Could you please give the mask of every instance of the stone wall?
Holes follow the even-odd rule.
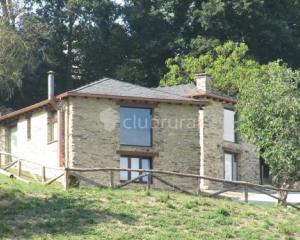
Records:
[[[71,150],[69,154],[69,164],[73,167],[120,167],[120,156],[116,150],[137,151],[146,151],[157,152],[159,155],[153,158],[153,168],[157,170],[163,170],[192,173],[199,174],[200,169],[200,152],[199,137],[198,116],[199,106],[167,104],[161,103],[153,109],[153,145],[151,148],[139,147],[120,146],[119,140],[120,128],[119,107],[114,100],[110,100],[90,98],[70,98],[70,116],[72,116],[69,123],[70,127],[71,138],[68,145]],[[165,179],[177,185],[186,187],[196,191],[199,183],[196,180],[174,177],[161,176]],[[86,173],[81,175],[92,181],[102,184],[108,185],[110,180],[109,174],[99,173]],[[167,187],[154,179],[153,184],[153,188],[166,189]],[[119,173],[115,173],[115,184],[119,184]]]
[[[200,130],[201,160],[201,175],[204,175],[224,179],[224,152],[230,152],[235,153],[237,158],[238,166],[237,172],[238,176],[238,180],[248,181],[254,183],[259,183],[260,179],[259,158],[254,146],[246,143],[240,139],[235,143],[224,141],[223,133],[224,131],[224,107],[223,103],[211,100],[210,105],[206,106],[204,110],[201,110],[199,114]],[[201,188],[208,189],[220,188],[224,185],[208,181],[201,181]]]

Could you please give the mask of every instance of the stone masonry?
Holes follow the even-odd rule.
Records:
[[[199,106],[167,104],[161,103],[153,109],[153,117],[154,121],[153,132],[153,145],[151,148],[139,147],[120,146],[119,139],[119,107],[114,100],[109,100],[90,98],[72,98],[70,101],[70,112],[72,119],[70,122],[70,131],[71,135],[69,157],[69,163],[71,167],[120,167],[120,155],[116,153],[119,150],[136,151],[134,150],[158,152],[158,156],[153,158],[153,168],[157,170],[164,170],[199,174],[200,168],[200,150],[199,139],[198,116]],[[189,188],[196,191],[198,186],[198,181],[187,178],[160,176],[178,186]],[[81,175],[93,181],[101,184],[108,185],[110,180],[109,174],[101,172],[99,173],[86,173]],[[102,113],[107,113],[109,117],[115,116],[114,128],[106,129],[100,118]],[[164,185],[154,180],[153,185],[154,188],[167,189]],[[119,173],[115,173],[115,184],[119,184]]]

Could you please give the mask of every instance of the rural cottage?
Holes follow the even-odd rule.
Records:
[[[21,158],[53,167],[105,167],[164,170],[198,174],[230,180],[241,180],[260,183],[260,171],[259,158],[253,146],[244,142],[235,132],[235,117],[234,106],[236,102],[233,98],[214,92],[211,88],[211,77],[204,74],[196,75],[196,84],[179,85],[170,87],[147,88],[107,78],[54,97],[54,76],[50,71],[48,82],[49,91],[47,100],[0,117],[1,131],[1,151],[9,152]],[[223,187],[218,184],[207,181],[199,182],[193,179],[173,178],[170,181],[179,186],[192,189],[203,188],[211,189]],[[109,176],[104,173],[80,173],[85,180],[81,180],[82,185],[87,182],[105,184],[109,181]],[[116,184],[137,177],[138,172],[121,172],[114,180]],[[161,183],[153,180],[152,184],[154,188],[165,188]],[[40,170],[28,166],[27,170],[40,175]],[[140,180],[140,184],[146,183],[149,179],[145,177]],[[1,157],[2,163],[10,159]],[[47,172],[48,177],[55,173]]]

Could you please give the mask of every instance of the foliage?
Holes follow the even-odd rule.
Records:
[[[239,123],[239,129],[248,140],[256,144],[261,150],[262,155],[270,166],[271,171],[277,183],[281,185],[284,184],[293,183],[297,178],[297,174],[300,170],[300,151],[299,147],[300,131],[299,125],[300,121],[300,95],[299,91],[300,77],[300,71],[294,71],[278,61],[262,66],[261,72],[260,76],[253,81],[249,82],[246,87],[240,89],[240,98],[237,108],[240,114]]]
[[[230,40],[234,42],[247,44],[249,48],[249,55],[259,62],[263,63],[280,58],[295,68],[300,66],[299,28],[300,24],[299,11],[300,5],[298,0],[285,0],[281,1],[265,0],[187,0],[183,1],[173,0],[156,0],[152,1],[140,0],[125,0],[122,6],[108,0],[25,0],[0,0],[0,20],[11,26],[16,32],[20,16],[29,15],[34,26],[37,20],[49,26],[44,28],[48,30],[49,35],[46,39],[38,37],[39,41],[34,41],[35,49],[28,55],[36,57],[29,63],[36,69],[23,68],[21,80],[23,84],[8,104],[13,107],[21,107],[35,102],[44,99],[46,95],[46,72],[50,70],[56,71],[56,89],[57,93],[80,86],[106,76],[150,87],[159,85],[159,80],[169,71],[165,65],[166,60],[178,56],[181,60],[186,54],[195,58],[204,55],[218,45]],[[24,41],[23,37],[19,35],[20,40]],[[7,69],[12,65],[7,64]]]
[[[212,75],[214,79],[213,84],[216,89],[234,94],[238,99],[237,110],[239,114],[238,124],[240,132],[246,140],[254,144],[268,163],[275,182],[282,186],[288,187],[287,184],[294,183],[298,177],[297,175],[300,171],[300,152],[299,148],[300,130],[299,126],[300,120],[300,95],[299,91],[300,81],[300,71],[293,70],[280,61],[272,62],[268,64],[262,65],[251,59],[247,55],[248,47],[245,43],[237,44],[230,41],[222,45],[218,46],[211,51],[198,57],[186,56],[182,58],[178,57],[167,61],[167,65],[170,70],[162,81],[162,84],[171,85],[193,81],[194,73],[205,72]]]
[[[0,24],[0,96],[0,100],[3,101],[12,96],[13,93],[16,87],[20,87],[25,73],[31,73],[37,66],[37,61],[45,57],[42,45],[37,50],[36,46],[41,40],[46,38],[48,33],[47,30],[47,26],[32,16],[24,16],[19,18],[17,27],[12,26],[4,23]]]
[[[300,235],[299,213],[295,210],[278,207],[243,204],[226,200],[184,195],[179,193],[169,193],[168,201],[159,201],[166,193],[151,191],[151,195],[146,195],[144,190],[118,190],[87,188],[71,189],[66,191],[54,186],[44,186],[36,183],[26,184],[0,176],[0,238],[7,239],[146,239],[250,239],[298,239]]]
[[[244,85],[256,78],[260,70],[260,65],[255,61],[247,56],[248,49],[247,45],[243,43],[237,44],[231,41],[229,41],[224,44],[216,46],[214,49],[198,57],[188,56],[180,57],[178,56],[172,59],[167,60],[166,64],[169,69],[169,71],[164,77],[161,82],[161,85],[173,85],[190,82],[194,81],[194,74],[202,72],[213,75],[214,79],[213,83],[216,88],[224,92],[228,92],[233,95],[237,95],[239,90]]]

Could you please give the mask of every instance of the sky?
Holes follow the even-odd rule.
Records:
[[[124,0],[112,0],[118,4],[123,5],[124,4]]]

